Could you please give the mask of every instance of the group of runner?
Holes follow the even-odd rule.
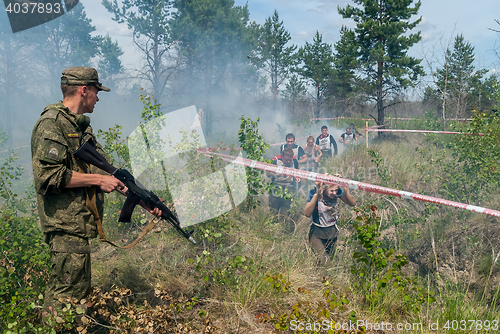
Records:
[[[311,247],[320,258],[326,262],[330,260],[334,253],[339,230],[337,223],[339,199],[350,206],[356,205],[356,201],[347,188],[328,184],[324,185],[320,182],[316,182],[314,189],[310,190],[307,203],[304,209],[304,214],[311,219],[312,223],[309,233],[309,240]],[[280,147],[280,154],[273,157],[273,164],[280,166],[297,169],[301,168],[310,171],[317,170],[320,160],[331,158],[338,153],[337,143],[331,134],[329,134],[327,126],[322,126],[320,135],[315,139],[310,135],[304,148],[295,143],[295,137],[292,133],[286,134],[286,143]],[[301,182],[300,178],[270,173],[269,177],[276,186],[269,195],[269,204],[270,210],[277,214],[287,215],[291,205],[291,201],[283,197],[283,193],[295,192],[295,185]],[[357,140],[353,124],[340,136],[339,141],[345,145],[350,145]],[[335,174],[336,177],[343,177],[339,174]]]

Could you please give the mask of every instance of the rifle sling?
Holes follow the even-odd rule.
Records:
[[[96,203],[96,186],[85,187],[86,197],[86,205],[94,217],[96,222],[98,232],[101,242],[105,242],[109,244],[114,247],[122,249],[127,249],[131,248],[137,244],[145,235],[155,227],[159,220],[155,219],[152,219],[135,240],[129,244],[124,246],[119,246],[109,240],[107,240],[104,232],[101,219],[100,219]],[[82,160],[76,159],[78,163],[79,168],[79,172],[83,173],[87,170],[89,166],[85,164]]]

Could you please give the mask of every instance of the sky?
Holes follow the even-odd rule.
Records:
[[[493,52],[495,48],[500,49],[500,34],[496,33],[487,28],[500,30],[500,26],[494,20],[500,20],[500,2],[496,0],[481,0],[477,1],[461,0],[422,0],[419,15],[414,17],[412,21],[422,15],[422,21],[415,30],[421,31],[422,41],[413,47],[410,52],[413,56],[422,58],[425,54],[428,59],[432,59],[432,49],[436,55],[442,55],[445,48],[451,43],[457,34],[461,34],[475,47],[476,61],[476,67],[500,71],[500,57]],[[342,24],[354,29],[355,24],[352,20],[344,19],[338,14],[337,6],[344,7],[349,4],[353,5],[353,1],[331,0],[235,0],[235,5],[241,6],[248,4],[250,15],[250,20],[261,24],[277,10],[280,18],[291,35],[291,43],[301,46],[307,41],[311,42],[316,30],[322,35],[325,42],[332,44],[339,40],[339,32]],[[110,15],[98,0],[82,0],[89,17],[97,27],[99,35],[109,32],[112,37],[118,40],[121,46],[125,50],[124,61],[125,65],[131,62],[137,55],[132,44],[130,31],[125,26],[112,21]]]
[[[458,34],[462,34],[475,48],[478,66],[489,69],[500,69],[500,60],[494,51],[495,45],[500,46],[499,34],[487,29],[492,27],[500,31],[500,27],[494,20],[500,20],[500,0],[481,0],[477,1],[457,0],[422,0],[419,15],[413,17],[411,21],[413,21],[422,15],[422,22],[415,28],[422,33],[422,41],[411,49],[412,55],[423,57],[424,52],[434,50],[442,54],[442,44],[446,46]],[[311,43],[316,30],[322,35],[325,42],[333,44],[339,40],[339,32],[342,25],[352,28],[356,27],[354,21],[342,18],[338,12],[338,6],[343,8],[349,5],[354,5],[353,1],[333,0],[248,0],[235,0],[236,5],[243,5],[248,2],[251,20],[262,24],[276,9],[287,30],[290,32],[293,44],[302,45],[307,41]],[[430,57],[429,52],[426,57]]]
[[[494,20],[500,20],[500,2],[496,0],[481,0],[472,2],[467,0],[422,0],[421,8],[418,15],[414,17],[412,21],[422,15],[422,21],[415,30],[422,32],[422,41],[410,50],[410,54],[416,57],[432,59],[432,54],[442,56],[444,49],[453,42],[453,38],[458,34],[462,34],[475,47],[476,61],[476,68],[486,68],[493,71],[500,70],[500,58],[495,53],[494,49],[500,50],[500,34],[496,33],[487,28],[500,30],[500,26]],[[338,13],[337,6],[344,7],[349,4],[353,5],[353,1],[333,0],[235,0],[235,5],[241,6],[248,4],[250,15],[250,20],[261,24],[277,10],[280,18],[291,35],[291,43],[301,46],[307,41],[311,42],[316,30],[322,35],[325,42],[332,44],[338,41],[341,26],[345,25],[351,28],[355,26],[353,20],[343,19]],[[104,35],[108,32],[113,39],[118,41],[125,53],[122,59],[125,66],[132,65],[139,56],[132,43],[131,33],[124,24],[119,24],[113,21],[111,16],[102,5],[100,0],[81,0],[80,3],[84,5],[88,16],[97,29],[96,34]],[[0,15],[6,15],[2,11]]]

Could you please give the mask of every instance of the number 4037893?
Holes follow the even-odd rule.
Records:
[[[497,331],[499,327],[498,326],[498,320],[493,320],[491,321],[487,320],[481,321],[483,320],[449,320],[443,325],[443,329],[452,330],[466,330],[489,331],[489,330],[493,331]]]
[[[14,3],[10,2],[6,8],[6,12],[10,14],[12,13],[17,14],[49,14],[53,13],[58,14],[62,12],[63,10],[62,6],[60,2],[48,3],[26,2],[20,3],[16,2]]]

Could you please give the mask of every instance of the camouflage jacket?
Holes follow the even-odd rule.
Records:
[[[95,238],[97,234],[96,221],[86,205],[86,188],[65,188],[72,176],[72,171],[79,171],[79,166],[73,154],[85,140],[92,144],[103,156],[107,157],[98,143],[90,126],[90,119],[86,116],[74,114],[60,102],[47,106],[34,126],[31,139],[32,164],[38,209],[40,217],[41,228],[44,233],[53,232],[62,232],[85,238]],[[101,218],[103,213],[104,193],[97,187],[96,192],[96,203]],[[84,166],[87,173],[102,174],[107,174],[94,166]]]

